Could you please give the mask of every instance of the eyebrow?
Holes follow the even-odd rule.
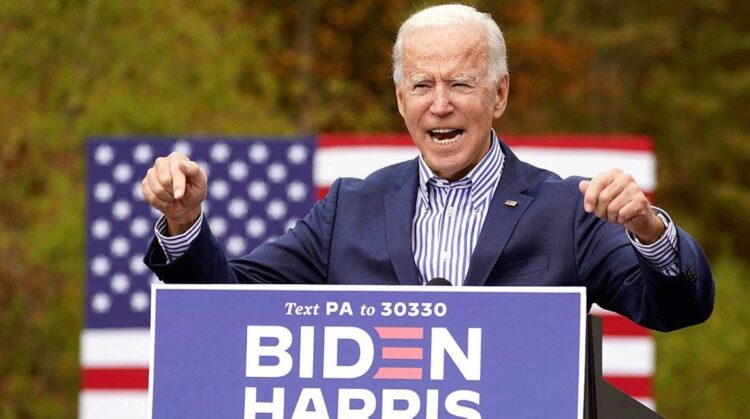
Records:
[[[477,84],[481,79],[481,77],[476,76],[472,76],[464,74],[460,74],[450,79],[451,82],[465,83],[470,84]]]
[[[409,75],[408,81],[412,84],[416,84],[432,80],[431,78],[424,74],[414,74],[410,76]]]
[[[448,79],[448,82],[454,83],[457,82],[459,83],[476,84],[482,79],[482,77],[465,74],[458,74]],[[427,82],[431,82],[433,78],[425,74],[414,74],[408,77],[408,81],[411,85]]]

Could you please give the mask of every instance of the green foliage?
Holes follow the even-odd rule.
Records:
[[[750,330],[746,327],[750,322],[750,312],[746,309],[747,297],[750,293],[750,266],[732,257],[724,256],[715,259],[713,266],[717,283],[716,307],[711,319],[706,324],[667,334],[658,334],[656,338],[658,363],[655,379],[655,392],[660,411],[665,417],[686,418],[731,418],[750,417],[750,406],[747,402],[746,390],[750,381]]]
[[[3,181],[3,198],[0,202],[0,281],[0,339],[7,344],[0,345],[0,418],[75,417],[78,388],[78,335],[82,321],[83,265],[84,139],[90,135],[212,133],[291,133],[293,126],[280,104],[280,82],[267,65],[276,39],[280,38],[279,20],[272,15],[251,16],[235,1],[216,1],[193,8],[188,2],[30,1],[0,3],[0,176]]]
[[[0,235],[0,341],[13,343],[0,346],[0,418],[74,417],[78,390],[78,333],[82,321],[84,202],[83,140],[90,135],[248,134],[337,131],[401,131],[404,126],[397,113],[390,74],[390,49],[399,23],[417,8],[434,2],[398,0],[299,0],[293,2],[218,0],[207,2],[133,0],[34,0],[0,2]],[[740,0],[672,0],[661,2],[598,0],[535,0],[520,2],[476,1],[477,7],[492,14],[502,25],[510,50],[511,92],[508,110],[495,127],[502,132],[636,132],[655,138],[659,165],[659,201],[683,227],[696,234],[716,261],[719,288],[715,316],[706,325],[660,337],[656,401],[667,415],[679,417],[718,416],[707,410],[719,406],[727,417],[747,416],[741,390],[749,381],[747,317],[740,308],[747,290],[750,224],[745,219],[750,210],[750,133],[750,9]],[[739,254],[735,260],[718,254]]]

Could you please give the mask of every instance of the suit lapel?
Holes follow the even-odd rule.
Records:
[[[403,285],[421,285],[417,268],[414,259],[411,243],[412,222],[414,217],[418,183],[416,179],[417,173],[416,160],[408,166],[411,170],[404,175],[405,181],[396,189],[385,195],[386,235],[391,261],[399,282]]]
[[[464,285],[480,286],[484,285],[517,224],[520,218],[533,199],[526,195],[499,190],[495,193],[471,259]],[[505,201],[515,201],[515,206],[506,205]]]
[[[526,176],[520,162],[504,143],[500,142],[505,158],[501,177],[491,203],[471,259],[464,285],[481,286],[485,284],[490,273],[509,240],[522,215],[535,198],[523,193],[528,189]]]

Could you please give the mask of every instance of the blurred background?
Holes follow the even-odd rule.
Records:
[[[85,174],[84,139],[94,135],[296,134],[322,132],[404,132],[397,110],[390,75],[390,50],[399,24],[413,11],[432,3],[395,0],[203,1],[32,1],[0,1],[0,418],[76,417],[79,387],[79,333],[83,319]],[[750,292],[750,102],[750,3],[738,0],[622,1],[608,0],[473,1],[480,10],[491,13],[504,30],[508,44],[511,85],[509,108],[495,128],[501,133],[629,133],[649,135],[655,143],[659,173],[656,200],[679,224],[698,238],[711,258],[717,281],[716,309],[709,323],[668,334],[656,334],[657,362],[654,392],[659,411],[668,418],[750,417],[750,311],[746,307]]]

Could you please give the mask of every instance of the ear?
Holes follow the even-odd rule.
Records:
[[[505,110],[507,104],[509,92],[509,75],[506,73],[498,83],[496,87],[496,101],[494,110],[493,115],[495,119],[500,118],[503,114]]]
[[[399,112],[403,119],[405,116],[403,98],[404,93],[402,88],[401,85],[397,85],[395,88],[397,103]]]

